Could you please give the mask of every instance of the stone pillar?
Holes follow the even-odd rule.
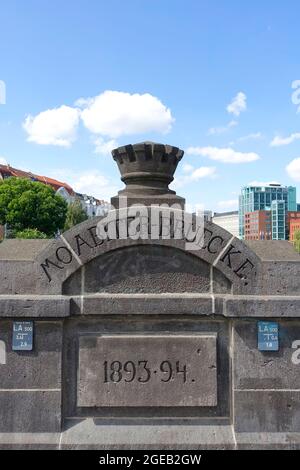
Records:
[[[183,156],[184,152],[177,147],[151,142],[142,142],[142,143],[120,147],[112,151],[112,155],[118,166],[121,175],[121,179],[126,185],[125,189],[118,192],[118,195],[112,198],[111,202],[114,207],[118,208],[120,204],[120,198],[126,197],[128,202],[128,206],[139,203],[145,205],[158,204],[179,205],[183,210],[185,201],[182,197],[176,195],[176,192],[169,189],[169,184],[174,180],[173,176],[178,164]]]

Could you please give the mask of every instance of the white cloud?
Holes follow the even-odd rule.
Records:
[[[97,168],[93,168],[79,173],[68,169],[56,169],[47,172],[48,176],[52,176],[59,180],[67,183],[77,192],[93,196],[99,199],[105,200],[109,202],[111,197],[117,194],[117,193],[120,188],[120,184],[118,184],[110,178],[104,175]]]
[[[242,142],[250,140],[259,140],[263,138],[263,134],[261,132],[257,132],[255,133],[251,133],[247,135],[241,137],[237,139],[239,141],[237,142]]]
[[[230,199],[228,200],[222,200],[217,203],[217,206],[221,209],[231,209],[233,210],[238,208],[238,199]]]
[[[267,186],[273,184],[281,184],[277,181],[271,181],[265,182],[254,180],[256,181],[252,181],[248,183],[248,186]]]
[[[300,158],[295,158],[286,166],[286,170],[288,174],[290,177],[291,178],[296,181],[300,181]]]
[[[0,164],[5,165],[7,165],[7,159],[6,161],[5,157],[0,156]]]
[[[27,141],[43,145],[53,145],[65,147],[69,147],[73,143],[76,138],[76,133],[79,121],[79,110],[68,106],[62,105],[61,107],[47,110],[42,112],[35,116],[28,115],[23,124],[23,126],[28,135]]]
[[[232,102],[228,105],[226,109],[227,109],[228,113],[234,114],[235,116],[239,116],[241,112],[245,111],[247,108],[247,104],[246,102],[247,98],[244,92],[238,92],[236,96],[233,98]]]
[[[85,108],[81,111],[81,117],[85,127],[93,133],[115,138],[126,135],[150,132],[155,132],[166,133],[171,130],[172,123],[174,120],[169,109],[156,97],[148,93],[142,94],[132,94],[123,92],[107,90],[95,97],[86,100],[80,99],[78,103]]]
[[[260,157],[259,155],[253,152],[248,153],[235,151],[234,149],[230,148],[205,147],[189,147],[186,151],[187,154],[193,155],[197,155],[207,157],[213,160],[219,161],[225,163],[245,163],[254,161],[259,159]]]
[[[23,123],[23,127],[28,135],[26,140],[43,145],[53,145],[65,147],[69,147],[76,139],[77,128],[81,119],[87,129],[98,137],[95,141],[95,152],[104,155],[108,154],[114,148],[118,146],[115,138],[128,135],[153,132],[166,133],[170,131],[174,120],[170,110],[156,97],[148,93],[142,94],[132,94],[124,92],[107,90],[95,97],[78,99],[73,107],[63,105],[57,108],[45,110],[34,116],[28,115]]]
[[[184,165],[183,163],[182,169],[183,173],[189,173],[195,168],[190,164],[185,163]]]
[[[238,125],[238,122],[234,120],[231,120],[226,126],[214,127],[210,128],[208,131],[208,135],[216,135],[221,134],[226,132],[232,128]]]
[[[294,133],[287,137],[275,136],[273,140],[271,141],[270,145],[274,147],[288,145],[299,139],[300,139],[300,133]]]
[[[185,165],[190,167],[186,169],[185,173],[191,173],[188,174],[176,176],[174,180],[171,185],[171,189],[177,189],[182,187],[193,182],[196,182],[203,178],[208,178],[213,179],[217,177],[216,171],[216,167],[201,167],[194,169],[193,165]]]
[[[106,141],[101,137],[97,137],[94,142],[95,144],[95,153],[106,156],[106,155],[110,155],[112,150],[118,147],[119,145],[117,141],[113,139]]]
[[[207,177],[212,178],[216,176],[216,168],[214,167],[200,167],[194,170],[193,170],[190,176],[190,179],[193,181],[197,181],[200,179]]]

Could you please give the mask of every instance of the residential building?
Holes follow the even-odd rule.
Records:
[[[238,211],[229,211],[231,212],[215,213],[214,214],[211,221],[220,226],[229,232],[233,235],[237,237],[239,236],[239,215]]]
[[[204,210],[203,215],[205,223],[206,222],[211,222],[212,220],[212,211],[210,210]]]
[[[89,218],[106,215],[109,210],[110,206],[111,205],[107,202],[102,200],[100,200],[92,196],[86,195],[87,194],[76,193],[76,198],[80,201],[83,208],[86,212]]]
[[[245,236],[244,234],[246,240],[265,240],[272,239],[272,226],[271,213],[270,209],[265,211],[259,211],[247,212],[245,215]]]
[[[289,211],[297,211],[296,194],[296,188],[291,186],[286,186],[276,183],[269,183],[271,184],[259,185],[250,185],[243,187],[239,199],[239,235],[241,239],[245,239],[245,214],[257,211],[272,211],[272,205],[273,201],[278,201],[283,203],[273,206],[272,227],[272,237],[281,237],[283,225],[282,222],[282,209],[284,212],[284,219]],[[284,222],[286,238],[288,232],[286,222]],[[274,224],[278,222],[280,226],[274,227],[273,222]],[[275,239],[282,239],[280,238],[272,238]]]
[[[300,212],[299,210],[295,212],[289,212],[287,221],[289,229],[289,240],[293,242],[295,239],[295,232],[300,230]]]
[[[45,184],[51,186],[57,192],[60,188],[64,188],[65,192],[71,196],[75,196],[74,190],[66,183],[61,182],[55,179],[39,175],[26,171],[21,170],[14,168],[9,165],[0,164],[0,180],[5,179],[11,177],[25,178],[34,181],[38,181]]]
[[[85,194],[76,193],[70,185],[52,178],[35,174],[31,172],[14,168],[7,164],[7,165],[0,164],[0,181],[10,177],[24,178],[40,182],[52,187],[55,191],[58,194],[69,204],[77,199],[81,202],[83,208],[86,212],[89,218],[96,216],[103,216],[109,211],[110,204],[107,202]],[[0,241],[5,229],[0,226]]]

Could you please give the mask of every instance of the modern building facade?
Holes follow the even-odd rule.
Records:
[[[286,186],[276,183],[272,183],[264,185],[250,185],[243,187],[239,199],[239,236],[242,240],[246,238],[245,229],[245,214],[247,214],[258,211],[270,211],[272,220],[272,239],[286,239],[288,231],[286,221],[286,217],[289,211],[297,211],[296,194],[296,188],[291,186]],[[264,213],[261,218],[265,217]]]
[[[271,204],[272,231],[272,240],[283,240],[287,239],[287,233],[286,218],[287,214],[285,206],[285,201],[281,200],[273,200]]]
[[[244,229],[245,233],[245,240],[267,240],[272,239],[272,228],[271,211],[267,210],[263,211],[264,210],[256,210],[258,211],[248,212],[245,215],[245,225]]]
[[[231,211],[229,212],[217,213],[216,212],[212,218],[212,222],[220,226],[237,237],[239,236],[239,215],[238,211]]]
[[[300,212],[299,210],[296,212],[289,212],[288,215],[289,236],[289,240],[293,242],[295,241],[295,233],[300,230]]]

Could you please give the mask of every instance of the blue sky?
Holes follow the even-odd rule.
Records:
[[[0,104],[0,160],[31,171],[64,180],[79,190],[107,199],[122,187],[117,169],[109,153],[112,146],[148,140],[174,144],[187,151],[177,171],[176,190],[192,204],[201,203],[208,209],[219,211],[233,209],[241,186],[253,181],[276,181],[297,186],[300,201],[300,114],[300,35],[299,21],[300,5],[298,1],[190,0],[66,0],[62,1],[2,0],[0,8],[0,78],[6,85],[6,104]]]

